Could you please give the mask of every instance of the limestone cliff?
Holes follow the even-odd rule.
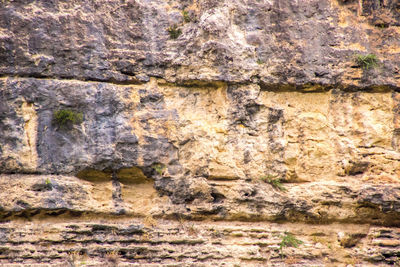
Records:
[[[89,0],[2,0],[0,8],[0,264],[11,267],[29,264],[67,266],[131,266],[368,266],[400,264],[400,3],[395,0],[252,0],[240,1],[192,0]]]

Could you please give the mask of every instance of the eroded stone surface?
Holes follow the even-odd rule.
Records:
[[[198,80],[209,81],[252,82],[264,84],[295,85],[306,90],[313,90],[313,84],[331,85],[340,84],[353,87],[370,87],[386,85],[399,87],[399,57],[400,49],[398,4],[396,0],[384,1],[370,0],[350,1],[322,0],[304,1],[190,1],[162,0],[144,1],[45,1],[3,1],[0,5],[0,44],[1,52],[0,74],[42,77],[59,77],[121,82],[133,82],[148,81],[149,77],[162,77],[172,82]],[[355,67],[354,58],[356,54],[376,54],[382,63],[380,69],[364,71]],[[176,40],[170,37],[168,29],[175,25],[183,32]],[[183,10],[187,12],[190,22],[184,22]]]
[[[369,223],[377,225],[396,226],[400,224],[400,207],[399,203],[400,187],[396,184],[379,185],[366,183],[357,185],[356,180],[345,182],[319,182],[299,184],[285,184],[284,192],[264,182],[226,181],[211,181],[198,179],[179,182],[171,198],[161,197],[150,180],[139,183],[132,183],[124,179],[90,182],[81,180],[75,177],[50,175],[2,175],[0,183],[3,190],[0,194],[0,218],[3,222],[11,219],[44,216],[48,219],[52,216],[67,216],[71,214],[77,217],[98,214],[102,216],[132,216],[176,219],[181,218],[190,220],[265,221],[319,223],[325,224],[334,222],[353,223]],[[167,186],[157,190],[173,190]]]
[[[250,1],[141,1],[137,0],[119,1],[29,1],[0,1],[0,264],[7,266],[33,265],[146,266],[172,265],[183,266],[308,266],[365,266],[399,264],[400,186],[400,95],[400,56],[399,3],[393,0]],[[54,114],[62,109],[82,114],[82,121],[61,125],[54,120]],[[304,242],[297,248],[278,248],[288,230]],[[360,66],[355,60],[357,55],[374,54],[379,59],[375,67]]]
[[[398,93],[390,91],[376,92],[344,92],[336,88],[328,92],[312,93],[263,91],[258,85],[228,85],[223,83],[205,86],[179,87],[154,79],[147,84],[123,86],[105,83],[18,78],[2,79],[2,117],[1,126],[3,130],[0,167],[2,172],[73,174],[91,180],[90,176],[108,178],[113,171],[126,172],[126,176],[151,178],[156,180],[156,184],[169,183],[177,179],[205,178],[211,180],[257,180],[264,176],[272,176],[294,182],[342,180],[346,177],[357,177],[361,181],[380,183],[397,183],[399,179],[400,155],[398,151]],[[54,113],[61,109],[70,109],[83,114],[83,122],[67,130],[53,121]],[[129,173],[129,168],[136,168],[141,174]]]
[[[259,223],[229,223],[208,222],[172,221],[158,220],[151,226],[140,220],[122,220],[103,222],[92,218],[90,222],[74,219],[55,220],[51,222],[36,221],[3,223],[0,229],[1,238],[0,243],[0,262],[6,266],[19,266],[23,264],[33,264],[53,266],[69,265],[110,266],[168,266],[172,265],[185,266],[267,266],[297,265],[339,266],[357,265],[366,266],[379,266],[396,263],[400,245],[398,241],[399,230],[395,228],[372,227],[368,225],[355,225],[347,224],[323,226],[314,225]],[[302,242],[298,247],[280,247],[283,237],[289,233]],[[340,230],[341,235],[359,237],[352,247],[343,246],[337,234]]]

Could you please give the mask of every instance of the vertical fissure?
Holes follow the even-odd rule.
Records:
[[[119,181],[115,170],[113,170],[112,175],[112,197],[113,203],[115,210],[116,214],[121,214],[121,215],[126,213],[124,206],[124,203],[122,197],[122,191],[121,184]]]

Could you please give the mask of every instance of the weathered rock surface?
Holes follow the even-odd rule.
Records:
[[[94,1],[37,1],[2,1],[0,8],[0,73],[8,75],[67,78],[122,82],[148,81],[149,77],[162,77],[171,82],[182,82],[194,80],[261,83],[267,85],[290,85],[308,89],[311,84],[351,86],[360,87],[385,85],[400,87],[399,63],[400,44],[398,0],[380,1],[375,0],[343,1],[327,0],[299,1],[215,1],[211,0],[197,1]],[[354,68],[354,54],[377,54],[382,64],[378,70],[365,72]],[[174,25],[178,26],[182,33],[177,39],[171,39],[168,29]],[[186,20],[183,14],[184,9],[187,13]]]
[[[153,220],[151,224],[143,220],[122,219],[105,222],[99,221],[91,217],[85,219],[41,221],[3,223],[0,229],[0,263],[7,263],[3,266],[23,266],[29,263],[33,266],[40,261],[43,265],[74,266],[158,266],[162,265],[169,266],[280,266],[284,265],[305,266],[383,266],[379,263],[396,264],[400,245],[398,238],[400,234],[399,229],[362,225],[341,224],[325,226],[317,225],[305,227],[298,224],[252,223],[234,222],[229,224],[217,222],[201,222]],[[290,231],[302,243],[301,247],[281,247],[282,239]],[[342,246],[337,232],[344,235],[358,237],[358,242],[351,247]]]
[[[0,170],[4,173],[74,174],[80,176],[90,176],[90,170],[103,172],[104,178],[111,178],[111,173],[137,167],[142,169],[132,169],[132,174],[156,179],[157,183],[167,183],[173,178],[205,178],[209,180],[237,180],[256,179],[270,175],[294,182],[337,180],[347,176],[356,177],[365,182],[398,182],[400,159],[398,139],[399,97],[397,92],[387,91],[370,93],[366,92],[343,92],[339,90],[317,93],[279,92],[261,90],[258,85],[233,85],[221,84],[185,87],[178,87],[156,79],[141,85],[117,85],[105,83],[23,78],[5,78],[0,80],[1,92],[1,141]],[[54,122],[54,113],[63,109],[69,109],[83,114],[83,122],[67,129]]]
[[[148,266],[170,265],[177,266],[315,266],[371,266],[400,264],[400,188],[400,6],[398,1],[351,0],[295,1],[157,1],[29,1],[11,0],[0,2],[0,265],[9,266],[31,265]],[[362,66],[356,60],[357,55],[375,54],[379,61],[373,66]],[[297,248],[281,246],[289,231],[303,242]],[[55,117],[62,110],[83,118],[62,124]]]
[[[62,215],[69,215],[77,217],[89,214],[118,215],[177,219],[178,218],[201,220],[220,220],[263,221],[319,223],[325,224],[334,222],[357,223],[369,223],[377,225],[398,226],[400,222],[400,207],[399,202],[400,188],[399,184],[377,185],[366,184],[358,185],[354,181],[345,183],[323,182],[306,183],[299,185],[287,185],[284,192],[274,188],[268,184],[257,182],[191,182],[189,188],[184,188],[188,195],[198,195],[205,196],[204,187],[209,191],[208,199],[197,198],[178,204],[174,203],[175,198],[160,197],[154,188],[152,182],[131,183],[123,179],[116,188],[114,181],[99,181],[93,182],[83,181],[75,177],[48,175],[43,176],[31,175],[2,175],[0,183],[3,190],[0,194],[0,220],[5,221],[15,218]]]

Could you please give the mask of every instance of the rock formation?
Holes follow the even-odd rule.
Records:
[[[73,1],[69,0],[2,0],[0,6],[0,265],[93,266],[369,266],[400,264],[400,4],[397,0],[224,0],[148,0]]]

